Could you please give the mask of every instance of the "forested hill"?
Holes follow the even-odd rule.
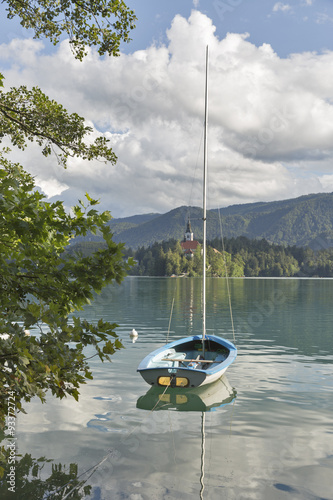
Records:
[[[255,203],[231,206],[221,209],[223,235],[228,238],[240,236],[245,236],[251,239],[259,239],[263,238],[272,243],[286,245],[309,246],[314,249],[320,249],[333,245],[333,193],[322,193],[309,195],[287,200],[271,202]],[[130,217],[123,219],[113,219],[110,223],[114,236],[114,240],[124,242],[127,247],[136,248],[171,239],[182,240],[189,216],[195,239],[202,239],[202,209],[195,207],[181,207],[164,214],[149,214]],[[209,210],[207,216],[207,238],[211,240],[221,236],[220,227],[220,216],[218,210]]]

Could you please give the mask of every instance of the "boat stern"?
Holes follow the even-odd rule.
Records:
[[[167,367],[150,368],[140,369],[139,366],[137,370],[146,382],[152,386],[163,387],[163,386],[178,387],[197,387],[203,384],[206,378],[206,374],[204,370],[193,370],[174,367],[171,368]]]

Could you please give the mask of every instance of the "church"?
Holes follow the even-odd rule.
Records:
[[[198,246],[200,245],[198,241],[194,240],[193,239],[193,233],[191,229],[191,224],[189,219],[188,221],[186,231],[184,237],[184,239],[181,243],[181,245],[182,249],[186,256],[192,258]]]

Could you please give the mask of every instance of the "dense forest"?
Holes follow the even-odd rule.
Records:
[[[224,249],[220,238],[208,242],[207,253],[207,276],[224,277],[227,269],[227,275],[233,277],[283,277],[304,276],[333,277],[333,248],[315,251],[307,247],[287,246],[272,244],[263,239],[257,240],[242,236],[234,238],[224,239]],[[191,258],[184,255],[179,241],[173,239],[145,247],[141,247],[136,250],[124,249],[124,255],[125,259],[132,257],[135,263],[129,272],[130,275],[143,276],[169,276],[176,275],[199,276],[202,272],[202,259],[200,246]],[[84,256],[88,256],[101,245],[97,242],[81,242],[69,247],[68,252],[77,252]]]

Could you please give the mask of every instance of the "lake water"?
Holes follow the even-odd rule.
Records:
[[[209,390],[195,393],[152,393],[136,369],[141,359],[152,350],[170,340],[201,331],[200,303],[201,299],[201,279],[149,278],[128,277],[122,285],[108,287],[84,313],[91,320],[102,318],[117,322],[125,348],[112,357],[112,363],[100,363],[95,357],[91,361],[95,379],[82,387],[79,404],[69,399],[60,401],[50,397],[45,405],[36,400],[25,406],[29,415],[20,415],[17,424],[18,451],[22,454],[28,453],[35,458],[44,457],[68,470],[76,463],[80,479],[92,488],[87,496],[81,491],[74,497],[98,500],[179,500],[183,499],[234,500],[333,499],[332,475],[333,471],[333,306],[333,279],[233,279],[229,281],[235,328],[234,340],[229,311],[226,283],[225,279],[208,279],[207,330],[235,341],[238,348],[238,357],[228,370],[226,376]],[[39,480],[47,479],[51,469],[50,461],[39,474]],[[128,335],[134,327],[140,334],[134,344]],[[173,297],[175,300],[169,333],[168,328]],[[59,496],[48,498],[66,498],[60,489]]]

